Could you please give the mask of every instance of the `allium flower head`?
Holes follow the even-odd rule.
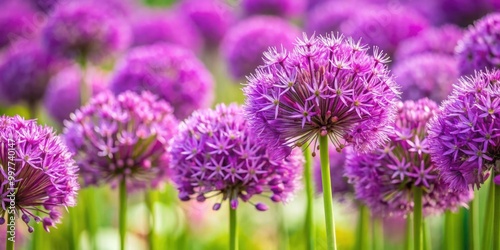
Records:
[[[244,20],[231,28],[222,42],[221,47],[223,57],[232,76],[237,79],[242,78],[254,71],[257,66],[262,64],[262,55],[268,48],[273,46],[277,47],[282,46],[286,48],[293,48],[293,42],[300,33],[296,27],[290,24],[285,20],[277,17],[263,16],[256,16]]]
[[[399,108],[393,131],[390,135],[391,141],[384,146],[372,152],[364,154],[358,154],[348,150],[346,165],[346,175],[354,185],[357,198],[367,204],[374,213],[384,215],[394,215],[399,216],[412,212],[413,206],[412,187],[419,187],[423,189],[422,201],[424,213],[429,214],[442,212],[447,209],[455,209],[459,206],[464,206],[471,198],[471,192],[451,191],[449,187],[439,176],[439,170],[429,155],[429,148],[432,144],[426,139],[427,133],[426,124],[438,111],[438,105],[429,99],[421,99],[417,101],[408,101],[399,104]]]
[[[264,143],[275,149],[275,156],[285,156],[291,147],[314,144],[312,150],[316,149],[316,141],[319,136],[328,136],[336,149],[340,151],[346,146],[352,145],[356,150],[367,151],[375,148],[387,139],[387,133],[394,117],[398,95],[397,87],[386,65],[388,58],[375,47],[373,56],[368,54],[367,47],[351,39],[333,35],[324,37],[305,37],[297,42],[295,49],[290,52],[271,49],[265,53],[266,63],[248,78],[248,84],[243,91],[247,97],[245,108],[254,130]]]
[[[419,54],[430,53],[435,53],[449,55],[454,55],[456,45],[462,37],[463,33],[462,29],[454,25],[448,24],[438,28],[429,28],[423,31],[416,36],[402,41],[395,54],[396,61],[404,60]]]
[[[285,17],[297,16],[303,13],[307,5],[306,0],[242,0],[241,3],[244,13],[248,15],[275,15]]]
[[[21,217],[28,227],[28,232],[33,232],[33,227],[29,225],[33,218],[37,223],[42,222],[46,231],[60,221],[62,208],[74,206],[76,202],[76,194],[79,188],[77,172],[78,168],[73,160],[70,152],[51,128],[37,125],[35,120],[25,120],[18,116],[14,117],[2,116],[0,120],[0,146],[2,152],[0,156],[1,165],[0,170],[0,196],[2,200],[0,211],[0,224],[4,224],[7,216],[12,216],[6,211],[14,209],[10,206],[15,206],[16,217]],[[10,181],[10,177],[14,178],[12,187]]]
[[[157,11],[149,10],[137,15],[133,20],[131,25],[132,27],[133,38],[132,45],[134,46],[149,45],[157,43],[170,43],[175,44],[196,52],[201,48],[201,38],[194,24],[186,17],[177,12],[172,11],[168,12],[164,11]],[[197,1],[201,3],[206,1]]]
[[[359,11],[359,6],[358,6],[350,1],[328,1],[317,4],[312,10],[308,11],[305,27],[306,32],[310,35],[314,34],[319,35],[329,34],[332,32],[336,32],[340,31],[340,25],[347,19],[354,15],[354,13]],[[366,5],[368,3],[362,3]]]
[[[99,60],[105,57],[123,50],[128,47],[130,40],[130,28],[122,18],[122,17],[105,4],[97,8],[94,1],[70,1],[63,4],[58,4],[49,17],[43,31],[43,41],[46,48],[50,51],[62,56],[74,58],[83,57],[89,58],[93,60]]]
[[[402,100],[416,100],[427,97],[437,102],[440,102],[445,99],[451,92],[453,84],[457,81],[459,77],[458,67],[455,57],[447,55],[426,53],[428,54],[422,54],[411,57],[397,63],[393,67],[393,72],[397,77],[397,81],[402,87]]]
[[[229,199],[232,208],[236,209],[240,199],[244,202],[249,202],[254,195],[268,195],[272,201],[276,202],[289,200],[298,187],[304,160],[300,150],[295,150],[285,159],[276,162],[270,158],[268,149],[257,141],[249,129],[247,121],[244,117],[242,108],[234,104],[227,106],[221,103],[213,110],[202,110],[196,111],[187,119],[183,122],[172,144],[172,164],[175,173],[173,178],[178,187],[180,200],[186,201],[192,198],[202,202],[210,197],[217,196],[219,200],[213,207],[214,210],[219,210],[222,201]],[[267,210],[266,204],[258,203],[254,206],[259,210]]]
[[[0,96],[8,102],[13,103],[24,101],[32,105],[39,101],[43,97],[50,78],[64,63],[54,57],[47,52],[35,41],[19,41],[11,46],[5,53],[0,60]]]
[[[180,119],[184,119],[196,109],[208,107],[212,103],[214,83],[211,74],[192,52],[178,46],[166,44],[156,44],[152,45],[138,47],[130,50],[128,54],[117,67],[115,71],[110,84],[110,89],[116,94],[129,90],[140,92],[143,90],[148,90],[154,93],[172,105],[174,109],[174,114]]]
[[[0,5],[0,48],[5,47],[10,44],[14,41],[19,39],[28,38],[34,34],[37,31],[38,27],[35,22],[36,12],[30,8],[26,5],[18,2],[10,1]]]
[[[64,137],[69,148],[75,154],[75,158],[81,170],[81,175],[86,185],[98,185],[104,183],[110,183],[114,186],[124,178],[129,188],[143,188],[149,186],[155,187],[163,181],[168,173],[168,157],[167,150],[171,139],[176,131],[177,121],[172,114],[172,109],[168,104],[149,92],[145,91],[140,94],[132,92],[126,92],[116,96],[109,92],[104,92],[94,97],[84,106],[71,115],[71,121],[65,121]]]
[[[329,148],[330,170],[332,190],[332,194],[340,200],[344,200],[345,196],[355,193],[352,184],[350,184],[345,176],[345,165],[346,157],[345,152],[338,153],[334,146]],[[315,157],[314,166],[314,174],[316,189],[319,193],[323,193],[321,170],[321,163],[319,157]]]
[[[363,38],[363,41],[379,47],[388,53],[392,55],[395,51],[400,43],[406,39],[413,37],[417,35],[429,26],[428,21],[415,10],[411,8],[406,8],[401,6],[398,8],[376,6],[371,8],[367,8],[357,12],[351,19],[349,19],[341,25],[341,30],[356,39]]]
[[[218,46],[218,45],[235,20],[234,10],[222,0],[207,0],[203,1],[195,0],[187,0],[181,3],[180,9],[184,15],[185,15],[193,22],[197,29],[203,37],[207,46],[212,47]]]
[[[429,123],[429,137],[430,153],[439,168],[443,178],[452,188],[461,190],[476,186],[478,188],[487,179],[499,158],[498,156],[500,141],[500,105],[500,70],[488,72],[480,72],[475,75],[462,78],[454,87],[454,91],[447,100],[442,103],[440,114]],[[500,173],[498,167],[493,173]]]
[[[59,72],[51,78],[44,97],[44,106],[51,117],[61,124],[63,124],[63,121],[69,118],[71,113],[73,112],[81,106],[81,95],[80,86],[82,79],[82,75],[80,69],[77,67],[73,66],[65,69]],[[85,83],[90,86],[93,95],[103,92],[107,86],[107,78],[105,74],[97,69],[92,68],[87,70]]]
[[[500,67],[500,38],[498,35],[500,31],[500,13],[493,13],[484,17],[470,26],[456,47],[456,56],[459,62],[459,68],[462,75],[473,74],[475,70],[485,70],[485,68],[494,69]]]

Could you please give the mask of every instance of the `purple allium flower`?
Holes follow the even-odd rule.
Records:
[[[459,76],[458,67],[456,59],[452,56],[441,54],[434,54],[429,53],[425,54],[422,54],[411,57],[397,63],[393,67],[393,74],[397,77],[397,81],[402,87],[402,100],[416,100],[427,97],[437,102],[440,102],[445,99],[451,92],[453,84],[458,80]]]
[[[438,28],[430,28],[423,31],[416,36],[405,40],[401,42],[395,54],[396,61],[403,60],[419,54],[428,53],[436,53],[448,55],[454,55],[456,45],[462,37],[463,33],[462,29],[454,25],[448,24]]]
[[[35,41],[19,41],[11,46],[6,52],[0,60],[0,96],[8,102],[13,103],[24,101],[31,105],[35,105],[44,95],[46,88],[51,76],[65,63],[55,58],[47,52]]]
[[[363,41],[373,45],[379,46],[383,50],[392,55],[395,51],[400,43],[406,39],[413,37],[417,35],[429,26],[428,21],[415,10],[411,8],[407,8],[402,6],[396,7],[390,7],[374,6],[374,7],[363,9],[355,13],[353,17],[345,22],[341,25],[341,30],[356,39],[363,38]]]
[[[47,13],[51,12],[53,10],[56,5],[61,3],[61,0],[24,0],[25,2],[29,2],[32,6],[42,12]]]
[[[388,58],[375,47],[373,56],[368,54],[367,47],[351,39],[333,35],[324,37],[306,37],[298,42],[293,51],[289,52],[272,49],[265,53],[266,61],[265,65],[256,70],[256,73],[248,78],[248,85],[243,89],[247,98],[245,106],[249,119],[256,134],[266,144],[273,148],[276,156],[281,157],[287,154],[290,148],[313,144],[312,151],[316,150],[318,136],[328,136],[336,149],[340,151],[346,146],[352,145],[356,150],[365,151],[372,150],[385,141],[396,111],[396,102],[399,94],[395,83],[386,65]]]
[[[307,5],[306,0],[242,0],[241,3],[243,10],[246,15],[275,15],[283,17],[288,17],[301,15],[304,11]]]
[[[350,1],[327,1],[318,4],[312,9],[308,12],[305,27],[305,29],[309,35],[315,34],[318,35],[330,34],[332,32],[338,32],[340,29],[340,25],[347,19],[351,17],[354,13],[359,11],[359,6],[358,6]],[[367,2],[362,4],[367,5]]]
[[[63,124],[63,121],[69,118],[71,113],[73,112],[81,106],[81,97],[80,84],[82,80],[82,75],[79,67],[72,66],[61,71],[51,78],[44,97],[44,105],[49,115],[56,120],[59,124]],[[90,87],[94,96],[102,92],[107,88],[107,76],[102,72],[92,68],[87,70],[85,83],[90,86]]]
[[[70,1],[63,4],[58,4],[49,17],[43,31],[43,41],[46,49],[59,55],[74,58],[79,58],[83,57],[95,60],[99,60],[110,55],[122,51],[128,47],[130,40],[130,28],[122,18],[106,4],[96,8],[95,2],[91,1]]]
[[[195,25],[200,33],[204,38],[205,42],[208,47],[217,47],[224,36],[235,20],[234,10],[222,0],[207,0],[203,1],[195,0],[186,0],[181,3],[180,9],[184,15],[186,15]]]
[[[269,150],[257,141],[249,129],[247,121],[243,115],[243,109],[234,104],[228,106],[221,104],[216,106],[214,111],[210,109],[196,111],[187,119],[181,125],[178,133],[172,143],[172,165],[174,169],[174,175],[173,179],[178,186],[179,198],[184,201],[194,198],[203,203],[207,198],[219,195],[219,200],[212,209],[218,210],[222,202],[229,199],[232,208],[236,210],[239,198],[244,202],[250,201],[254,195],[268,195],[272,201],[277,202],[289,200],[300,184],[301,171],[304,161],[302,153],[299,149],[295,150],[285,159],[278,161],[270,159]],[[267,206],[258,202],[255,206],[260,211],[266,210]]]
[[[400,216],[412,212],[413,208],[412,187],[421,187],[423,191],[422,201],[424,213],[429,214],[442,212],[447,209],[455,209],[459,206],[464,206],[472,197],[472,192],[452,191],[446,183],[439,176],[439,169],[433,162],[428,152],[433,145],[426,138],[427,134],[426,123],[439,111],[436,103],[426,98],[415,101],[408,101],[399,104],[398,114],[394,125],[394,129],[390,135],[391,140],[383,147],[369,153],[359,154],[352,151],[347,151],[346,170],[346,175],[355,187],[356,198],[364,202],[375,214]]]
[[[345,152],[338,153],[334,146],[329,148],[330,170],[332,190],[332,194],[336,197],[338,197],[341,201],[344,200],[345,196],[354,193],[353,186],[349,184],[347,179],[345,176],[345,172],[344,168],[345,164]],[[321,165],[319,157],[315,157],[314,164],[314,176],[316,187],[318,193],[323,193],[321,170]]]
[[[500,13],[494,13],[484,17],[472,25],[469,26],[462,39],[458,43],[456,50],[456,54],[459,64],[459,68],[462,75],[473,74],[475,70],[483,70],[486,68],[494,69],[500,67],[500,37],[497,35],[500,31]]]
[[[479,188],[490,175],[490,170],[494,170],[493,175],[500,173],[500,169],[494,167],[498,159],[498,153],[500,142],[500,116],[500,91],[498,85],[500,81],[500,71],[496,70],[491,72],[477,73],[473,76],[464,77],[454,86],[454,90],[447,100],[442,103],[440,114],[429,123],[429,137],[430,153],[439,168],[443,178],[452,188],[461,190],[466,189],[470,186]]]
[[[24,4],[17,2],[10,1],[0,5],[0,49],[10,44],[14,41],[19,39],[23,39],[30,38],[39,28],[37,24],[36,16],[36,12]]]
[[[213,80],[211,74],[192,52],[178,46],[166,44],[156,44],[152,45],[139,47],[130,50],[128,54],[117,67],[110,84],[110,88],[115,94],[130,90],[138,92],[144,90],[148,90],[154,93],[171,104],[174,109],[174,114],[180,119],[184,119],[196,109],[209,107],[213,98]]]
[[[75,158],[81,170],[81,175],[86,185],[98,185],[104,183],[111,183],[113,187],[124,178],[129,188],[139,189],[150,186],[155,187],[165,180],[168,173],[168,156],[167,152],[171,139],[176,132],[177,121],[173,115],[171,106],[146,90],[140,94],[129,91],[116,96],[109,92],[104,92],[92,98],[89,103],[73,113],[70,120],[65,122],[64,137],[69,148],[75,154]]]
[[[434,4],[438,10],[436,14],[440,16],[443,23],[455,23],[460,25],[465,26],[471,23],[475,20],[480,18],[492,10],[490,4],[491,0],[476,0],[472,1],[468,0],[436,0]]]
[[[134,46],[149,45],[157,43],[172,43],[193,51],[199,51],[201,47],[201,38],[194,24],[186,17],[177,12],[171,11],[170,12],[162,11],[147,10],[135,17],[131,25],[132,26],[133,40],[132,45]]]
[[[290,24],[285,20],[277,17],[263,16],[256,16],[244,20],[231,28],[222,42],[221,49],[229,71],[234,78],[240,79],[254,71],[257,66],[263,63],[262,55],[268,48],[273,46],[277,47],[282,46],[285,48],[293,48],[293,42],[300,34],[298,28]]]
[[[76,195],[79,188],[77,172],[78,168],[72,158],[71,154],[61,140],[50,127],[37,125],[35,120],[25,120],[18,116],[14,117],[2,116],[0,120],[0,144],[2,152],[0,158],[3,166],[0,170],[0,195],[3,201],[0,208],[0,224],[4,224],[6,220],[5,216],[10,216],[7,211],[14,208],[17,217],[21,217],[28,227],[28,232],[33,232],[33,228],[29,224],[32,218],[38,223],[42,222],[46,231],[60,221],[62,208],[76,206]],[[12,189],[15,189],[14,202],[11,202]],[[8,178],[14,177],[12,187]]]

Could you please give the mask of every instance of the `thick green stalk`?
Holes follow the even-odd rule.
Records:
[[[470,234],[469,232],[470,240],[470,244],[472,244],[472,250],[477,250],[481,249],[480,246],[480,236],[479,215],[479,193],[477,190],[474,194],[474,197],[470,204],[470,212],[469,216],[470,222]]]
[[[238,250],[238,235],[237,216],[237,210],[232,208],[230,202],[228,202],[229,206],[230,220],[229,219],[230,227],[230,250]]]
[[[359,215],[358,216],[357,235],[356,240],[356,248],[354,249],[361,250],[365,250],[369,249],[370,243],[369,239],[369,235],[370,213],[368,208],[364,205],[360,205],[358,211]]]
[[[319,137],[321,168],[322,182],[324,202],[325,218],[327,238],[327,250],[337,250],[336,242],[335,227],[333,211],[333,201],[331,185],[330,167],[328,146],[329,142],[327,136],[319,136]]]
[[[500,250],[500,185],[497,185],[493,182],[490,183],[494,186],[494,195],[495,199],[494,204],[494,208],[493,233],[493,238],[492,236],[493,242],[493,250]],[[493,175],[492,177],[489,178],[493,178]]]
[[[414,222],[413,226],[414,242],[414,250],[421,250],[423,249],[422,240],[422,207],[422,188],[418,187],[414,187],[413,193],[414,203],[414,218],[413,222]]]
[[[373,237],[372,235],[373,241],[372,239],[373,248],[371,249],[378,250],[383,250],[384,248],[384,230],[382,220],[380,217],[373,217],[372,222],[373,223],[372,227],[372,231]]]
[[[155,190],[149,190],[147,191],[146,192],[146,204],[148,208],[149,212],[148,223],[149,221],[149,228],[148,237],[149,245],[149,249],[152,250],[156,249],[155,241],[156,237],[155,227],[156,225],[156,221],[155,210],[154,206],[157,199],[156,192]]]
[[[487,250],[491,249],[492,243],[493,218],[494,218],[493,210],[494,210],[495,185],[492,179],[494,178],[489,178],[488,196],[486,202],[486,209],[484,217],[483,233],[482,248],[483,250]]]
[[[432,250],[431,240],[430,229],[428,224],[424,218],[422,222],[423,241],[423,246],[424,250]]]
[[[99,221],[98,214],[99,209],[97,208],[98,202],[96,202],[96,199],[98,192],[95,187],[88,187],[82,192],[85,203],[85,215],[87,218],[87,227],[89,234],[89,238],[91,249],[97,250],[97,245],[96,238],[99,225],[98,226]]]
[[[307,198],[306,213],[306,219],[305,224],[306,232],[307,250],[314,250],[315,247],[314,242],[314,195],[312,171],[312,160],[311,153],[308,147],[304,147],[304,151],[305,163],[304,172],[305,186]]]
[[[405,240],[405,245],[404,249],[407,250],[412,250],[413,248],[412,241],[413,243],[412,222],[412,216],[407,215],[406,221]]]
[[[12,241],[8,238],[12,239],[10,235],[9,234],[9,230],[6,230],[6,250],[14,250],[15,240],[15,235],[14,238]],[[15,224],[15,219],[14,214],[12,214],[6,213],[7,217],[7,225],[11,224],[12,223],[11,216],[14,217],[14,222]],[[7,226],[7,227],[8,228],[10,226]]]
[[[125,249],[126,229],[127,227],[127,198],[126,181],[124,177],[120,182],[119,191],[119,223],[120,245],[120,249],[123,250]]]

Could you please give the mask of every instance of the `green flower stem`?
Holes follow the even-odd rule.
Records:
[[[148,221],[150,223],[149,226],[148,238],[149,244],[149,249],[152,250],[156,249],[156,239],[156,234],[155,230],[156,224],[155,208],[154,207],[157,200],[157,192],[154,190],[147,190],[145,196],[146,204],[148,208],[149,212],[149,216]]]
[[[486,202],[486,208],[484,218],[482,245],[482,249],[487,250],[491,249],[492,243],[492,239],[493,221],[492,219],[494,215],[493,212],[494,209],[495,185],[492,179],[494,178],[489,178],[488,185],[489,185],[488,190],[488,194]]]
[[[91,91],[90,86],[91,85],[86,83],[87,68],[88,68],[87,56],[83,52],[77,59],[81,72],[81,76],[82,78],[80,82],[80,97],[81,105],[83,105],[89,100],[91,96]]]
[[[456,249],[455,228],[455,217],[456,217],[451,211],[447,210],[445,213],[445,226],[444,235],[445,233],[444,241],[444,245],[445,249],[449,250],[453,250]]]
[[[372,249],[377,250],[383,250],[384,248],[384,230],[382,220],[380,217],[373,217],[372,221],[372,234],[373,234],[372,238],[372,242],[373,246]]]
[[[14,250],[15,241],[12,241],[8,239],[11,237],[8,232],[10,231],[6,230],[6,250]],[[14,217],[14,214],[10,215],[12,214],[7,213],[7,225],[8,225],[12,222],[11,217],[11,216]],[[14,220],[15,222],[15,217]]]
[[[500,185],[497,185],[493,182],[490,183],[494,186],[494,208],[493,233],[493,238],[492,236],[493,242],[493,250],[500,250]],[[493,175],[492,177],[489,178],[493,178]]]
[[[238,250],[238,236],[237,217],[237,210],[231,208],[231,204],[232,203],[228,202],[229,206],[230,220],[229,219],[230,227],[230,250]]]
[[[480,233],[479,222],[479,193],[477,190],[474,194],[474,197],[470,205],[470,215],[469,220],[470,218],[470,234],[469,232],[470,239],[470,243],[472,243],[472,250],[477,250],[481,249],[480,246],[480,241],[479,237]]]
[[[412,244],[413,240],[412,225],[412,216],[407,216],[406,221],[405,240],[405,245],[404,249],[407,250],[412,250],[413,245]]]
[[[333,201],[331,185],[330,167],[328,145],[329,141],[327,136],[319,136],[320,155],[321,165],[322,185],[323,189],[324,205],[325,215],[327,246],[327,250],[336,250],[337,248],[336,244],[335,227],[333,211]]]
[[[360,250],[364,250],[369,249],[370,243],[369,239],[369,235],[370,213],[368,208],[364,205],[360,205],[359,208],[358,223],[357,227],[356,248],[354,249]]]
[[[96,198],[98,194],[96,187],[87,187],[82,193],[85,203],[85,215],[87,219],[87,228],[89,232],[89,238],[91,249],[97,250],[97,245],[96,238],[99,225],[98,224],[99,220],[97,211],[100,211],[97,207],[98,202],[96,202]]]
[[[37,119],[38,117],[38,106],[36,102],[29,102],[27,105],[28,112],[29,116],[29,119]]]
[[[278,249],[282,250],[286,250],[290,249],[289,242],[289,234],[287,228],[286,218],[284,212],[283,204],[276,204],[276,216],[278,219],[278,227],[280,243]]]
[[[312,160],[311,153],[308,147],[304,147],[304,151],[305,163],[304,172],[305,186],[307,198],[306,213],[306,219],[305,223],[307,243],[307,250],[314,250],[315,246],[314,241],[314,196],[312,170]]]
[[[79,244],[78,239],[78,234],[79,230],[78,225],[78,217],[77,213],[79,209],[79,207],[72,207],[70,208],[69,209],[69,225],[70,229],[69,236],[69,243],[70,249],[78,249]]]
[[[414,222],[413,226],[414,242],[414,250],[423,250],[422,239],[422,188],[418,187],[414,187],[413,193],[414,203],[414,213],[413,211],[414,218],[413,222]]]
[[[123,250],[125,249],[126,229],[127,227],[127,198],[126,181],[124,177],[120,182],[119,191],[119,223],[120,245],[120,249]]]
[[[431,240],[430,229],[428,224],[424,218],[422,221],[423,243],[424,250],[432,250]]]

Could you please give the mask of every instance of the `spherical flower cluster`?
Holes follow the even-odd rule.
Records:
[[[28,224],[34,219],[36,223],[42,222],[43,226],[46,231],[60,221],[62,208],[76,206],[76,195],[79,188],[77,173],[78,169],[67,148],[51,128],[38,125],[35,120],[25,120],[19,116],[13,117],[1,116],[0,121],[0,136],[1,142],[0,147],[2,152],[0,158],[1,163],[0,172],[0,196],[2,200],[0,208],[0,224],[4,224],[7,216],[12,216],[6,212],[14,208],[17,217],[21,217],[23,222],[28,226],[28,231],[33,232],[34,228]]]
[[[78,67],[72,66],[61,71],[52,77],[48,85],[44,98],[44,106],[50,116],[56,120],[59,124],[63,124],[63,121],[69,118],[71,113],[73,112],[81,106],[81,87],[82,75],[81,71]],[[107,86],[107,78],[105,74],[96,69],[87,70],[85,82],[91,90],[93,95],[103,92]]]
[[[462,26],[467,25],[471,23],[475,20],[480,18],[492,10],[491,2],[492,4],[496,0],[477,0],[473,1],[461,0],[437,0],[435,4],[434,4],[438,10],[437,15],[441,16],[442,22],[455,23]]]
[[[453,84],[458,80],[459,76],[456,59],[452,56],[440,54],[433,54],[429,53],[414,56],[399,62],[393,66],[393,72],[397,77],[397,81],[402,87],[402,100],[416,100],[427,97],[437,102],[440,102],[445,99],[451,93]]]
[[[205,40],[205,44],[209,47],[214,47],[218,46],[220,42],[235,20],[235,15],[231,7],[221,0],[207,0],[203,1],[193,0],[187,0],[182,3],[180,8],[183,14],[187,16],[194,24]]]
[[[139,92],[143,90],[149,90],[168,102],[174,109],[174,115],[180,119],[184,119],[196,109],[208,107],[212,103],[214,83],[211,74],[192,52],[178,46],[165,44],[156,44],[152,45],[139,47],[130,50],[128,54],[117,67],[110,83],[110,89],[116,94],[129,90]]]
[[[340,1],[325,1],[327,2],[320,3],[308,12],[305,27],[306,32],[311,35],[313,34],[320,35],[328,34],[332,32],[338,32],[340,29],[340,25],[347,19],[354,15],[355,12],[359,11],[358,6],[349,1],[350,2]],[[362,3],[366,5],[368,3]]]
[[[459,64],[459,68],[462,75],[472,74],[477,70],[483,70],[486,68],[494,69],[500,67],[500,50],[498,49],[500,42],[500,38],[497,33],[500,29],[500,13],[494,13],[484,17],[470,26],[456,47],[456,54]]]
[[[298,42],[294,50],[290,52],[272,49],[265,53],[266,64],[258,69],[255,74],[248,78],[248,84],[244,90],[247,99],[245,105],[248,117],[256,134],[263,142],[274,149],[274,155],[278,157],[286,155],[291,147],[298,147],[312,143],[314,152],[318,136],[327,136],[339,152],[346,146],[352,145],[356,150],[365,151],[374,149],[387,139],[387,133],[393,120],[396,109],[395,105],[399,94],[397,87],[386,65],[388,58],[375,47],[373,56],[369,55],[366,47],[342,36],[327,36],[306,38]]]
[[[120,16],[105,5],[96,8],[95,3],[91,1],[70,1],[64,4],[58,4],[49,17],[43,31],[43,41],[46,48],[50,51],[62,56],[80,59],[85,59],[99,60],[105,57],[123,50],[128,47],[130,40],[130,28]]]
[[[356,198],[364,202],[375,214],[400,216],[412,212],[413,206],[412,188],[417,187],[422,188],[423,192],[422,201],[424,213],[429,214],[442,212],[447,209],[455,209],[459,206],[464,205],[471,199],[471,192],[452,191],[446,183],[439,176],[439,170],[428,153],[431,143],[426,139],[427,133],[426,125],[429,119],[438,112],[438,105],[429,99],[421,99],[417,101],[408,101],[399,104],[399,108],[393,131],[390,136],[391,141],[381,148],[367,154],[358,154],[348,150],[346,165],[346,175],[355,186]]]
[[[498,156],[500,141],[500,133],[498,129],[500,125],[500,97],[499,83],[500,79],[500,71],[496,70],[491,72],[481,73],[463,78],[454,86],[454,90],[448,99],[442,103],[440,114],[429,123],[429,137],[430,153],[439,168],[445,182],[449,183],[452,188],[461,190],[476,186],[478,188],[491,175],[490,170],[494,169],[493,174],[499,175],[500,171],[499,167],[493,168],[498,160]]]
[[[297,189],[300,182],[301,171],[304,160],[300,150],[295,150],[285,159],[276,162],[269,157],[269,149],[258,142],[252,134],[244,117],[242,108],[234,104],[227,106],[221,103],[213,110],[200,110],[193,113],[180,127],[179,131],[172,144],[172,164],[175,173],[173,179],[178,186],[179,198],[184,201],[194,198],[201,202],[210,197],[218,196],[219,202],[214,204],[213,209],[217,210],[221,207],[221,202],[229,199],[232,208],[236,209],[240,199],[244,202],[251,202],[253,195],[269,195],[273,202],[288,201]],[[262,211],[267,209],[266,205],[258,202],[255,207]]]
[[[34,34],[37,31],[38,27],[35,22],[36,12],[27,6],[23,4],[16,2],[11,1],[1,5],[0,12],[0,48],[5,47],[10,44],[14,41],[18,39],[28,38]]]
[[[354,193],[353,185],[349,184],[347,179],[345,176],[345,167],[344,169],[346,159],[345,156],[345,152],[338,153],[334,146],[329,148],[330,172],[331,178],[332,194],[340,200],[343,201],[346,195],[349,195]],[[314,176],[316,187],[317,192],[321,193],[323,192],[321,170],[321,165],[319,157],[315,157],[314,166]]]
[[[47,52],[35,41],[19,41],[11,46],[5,53],[0,61],[0,95],[2,99],[8,102],[13,103],[24,101],[31,105],[35,105],[44,95],[48,83],[51,77],[64,63],[57,59]]]
[[[290,24],[285,20],[276,17],[262,16],[255,16],[242,21],[230,29],[222,42],[221,48],[223,56],[229,69],[229,73],[235,78],[240,79],[253,72],[258,65],[262,64],[262,55],[268,48],[273,46],[277,47],[282,46],[286,48],[292,48],[294,40],[300,35],[299,30],[294,26]]]
[[[172,114],[172,110],[168,103],[160,100],[148,91],[139,94],[128,92],[115,96],[109,92],[104,92],[91,99],[88,104],[84,106],[71,115],[71,120],[65,122],[64,137],[69,148],[75,154],[75,158],[81,170],[81,175],[86,185],[96,185],[104,183],[110,183],[114,186],[124,179],[128,187],[134,189],[139,189],[150,186],[155,187],[165,180],[168,173],[168,156],[167,151],[171,139],[176,132],[177,121]]]
[[[462,29],[454,25],[449,24],[438,28],[430,28],[423,31],[416,36],[402,41],[395,54],[396,61],[404,60],[419,54],[428,53],[435,53],[449,55],[454,55],[456,45],[462,37],[463,33]]]
[[[377,6],[364,9],[355,13],[353,17],[342,24],[341,29],[344,33],[349,35],[356,39],[361,38],[367,43],[378,46],[389,54],[393,54],[401,42],[418,34],[429,26],[428,21],[414,9],[401,7],[397,8]]]
[[[60,2],[62,2],[59,0],[26,0],[24,1],[28,2],[35,8],[42,12],[47,13],[53,10],[56,5]]]
[[[242,0],[241,3],[244,13],[248,15],[275,15],[285,17],[297,16],[303,13],[305,9],[307,4],[307,0]]]
[[[198,51],[201,47],[200,35],[193,24],[188,18],[176,12],[155,11],[151,10],[140,14],[135,17],[131,24],[133,36],[132,46],[151,45],[157,43],[169,43],[178,45],[193,51]]]

